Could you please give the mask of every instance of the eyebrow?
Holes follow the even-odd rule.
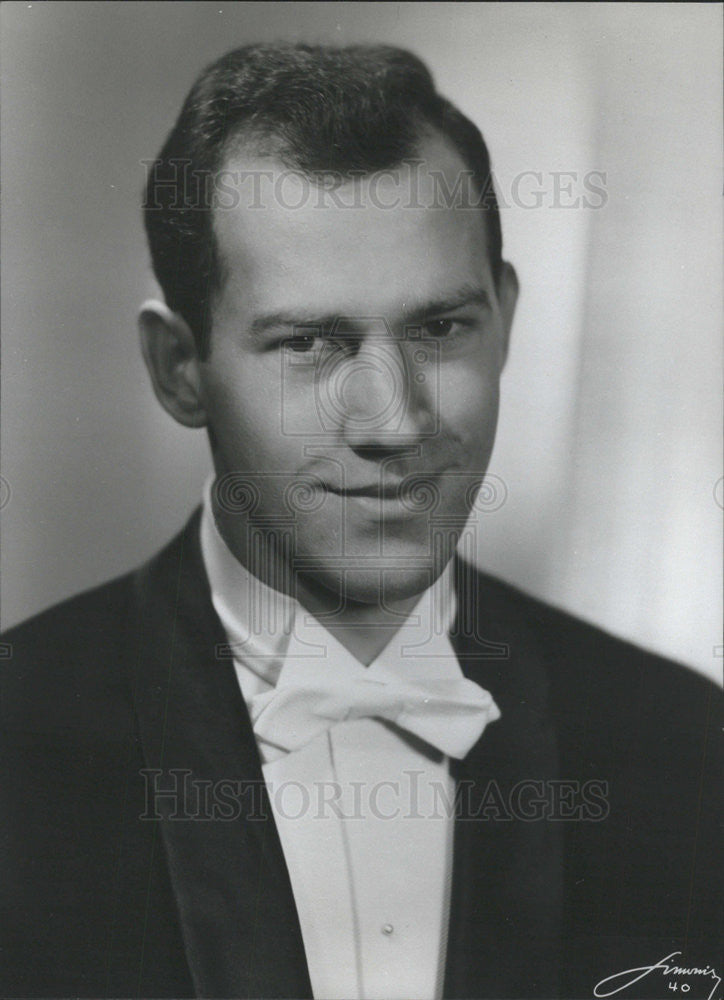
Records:
[[[343,313],[312,314],[305,308],[291,309],[260,315],[254,318],[249,328],[250,335],[256,339],[271,329],[303,327],[311,327],[326,330],[330,330],[341,317],[348,321],[361,320],[368,317],[352,317]],[[483,287],[466,284],[451,293],[430,301],[413,304],[403,312],[403,325],[413,325],[428,317],[455,310],[472,305],[483,307],[490,307],[490,295]]]
[[[472,305],[488,308],[491,304],[490,297],[487,291],[482,287],[470,285],[465,285],[449,295],[415,306],[406,311],[405,318],[407,324],[418,322],[428,317],[455,310]]]

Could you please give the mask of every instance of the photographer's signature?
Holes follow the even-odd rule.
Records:
[[[632,968],[602,979],[594,988],[593,995],[597,998],[605,998],[610,997],[639,982],[657,970],[661,971],[662,975],[672,977],[675,983],[677,978],[703,977],[714,981],[711,991],[705,1000],[716,1000],[715,993],[721,983],[721,978],[712,966],[686,968],[668,963],[682,952],[676,951],[652,965]],[[692,987],[684,982],[681,986],[681,993],[688,993]],[[678,984],[673,986],[669,985],[669,989],[677,990]]]

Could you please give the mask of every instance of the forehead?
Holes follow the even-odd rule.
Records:
[[[373,174],[343,180],[327,188],[286,167],[278,158],[242,148],[227,158],[222,176],[230,194],[215,207],[213,223],[225,279],[222,298],[242,297],[258,306],[279,302],[280,297],[302,294],[316,305],[348,311],[371,308],[373,298],[379,311],[389,301],[424,292],[434,294],[466,282],[484,282],[489,275],[484,213],[470,204],[471,174],[462,159],[444,138],[433,134],[421,142],[416,160]]]

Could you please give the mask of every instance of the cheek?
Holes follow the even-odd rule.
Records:
[[[446,434],[459,442],[464,452],[472,461],[488,455],[491,449],[497,423],[499,400],[499,380],[497,374],[489,367],[479,370],[471,368],[450,374],[441,384],[441,425]]]
[[[260,365],[253,359],[231,363],[220,357],[215,368],[209,375],[206,388],[207,409],[213,432],[227,467],[260,471],[274,463],[275,456],[283,456],[289,443],[281,432],[278,373],[266,370],[268,366]]]

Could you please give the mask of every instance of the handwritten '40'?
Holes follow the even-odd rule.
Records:
[[[653,965],[637,967],[617,973],[602,980],[595,987],[593,993],[595,998],[606,998],[614,995],[642,980],[656,970],[661,970],[662,974],[672,976],[701,976],[713,979],[714,984],[707,1000],[716,1000],[715,993],[721,982],[721,978],[711,966],[686,968],[667,964],[674,957],[681,955],[680,950],[672,953]],[[685,983],[680,986],[681,993],[687,993],[690,989],[689,984]],[[669,988],[676,992],[678,984],[674,983]]]

